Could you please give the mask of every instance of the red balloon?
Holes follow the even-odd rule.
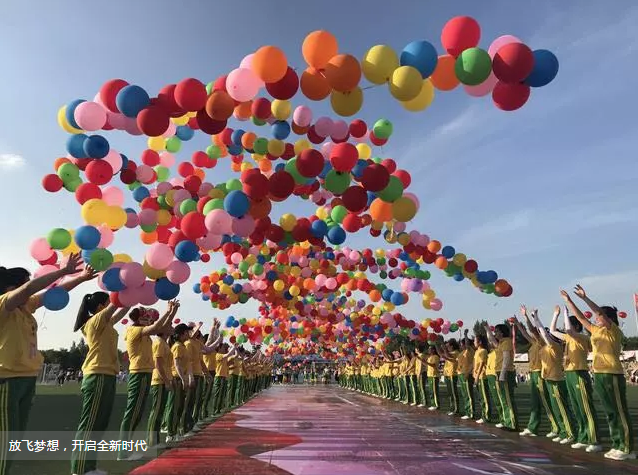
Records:
[[[168,128],[170,124],[170,118],[165,109],[159,106],[149,106],[142,110],[138,115],[136,120],[139,128],[144,134],[150,137],[154,137],[161,136]]]
[[[196,194],[199,190],[200,186],[201,188],[202,181],[199,177],[195,175],[192,175],[187,177],[184,181],[184,188],[192,194]]]
[[[266,98],[261,97],[254,100],[251,105],[251,111],[253,116],[258,119],[263,120],[267,120],[271,115],[271,102]]]
[[[492,92],[493,103],[500,109],[506,111],[513,111],[522,107],[529,99],[531,91],[530,87],[524,84],[510,84],[499,81]]]
[[[179,324],[181,323],[181,319],[177,318],[175,319],[174,320],[174,324]]]
[[[209,165],[210,159],[206,153],[202,151],[195,151],[191,157],[191,161],[195,166],[200,167],[206,167]]]
[[[88,182],[80,184],[75,192],[75,196],[77,201],[82,204],[92,199],[102,199],[102,192],[98,185],[93,183]]]
[[[207,232],[207,228],[206,230],[204,215],[196,212],[189,212],[181,219],[180,228],[184,234],[188,239],[193,240],[203,237]]]
[[[288,160],[296,155],[294,148],[294,144],[290,143],[286,143],[285,145],[285,149],[284,153],[281,157],[281,159],[286,160]]]
[[[269,189],[269,181],[267,177],[260,172],[260,170],[255,168],[244,172],[241,177],[243,192],[250,198],[254,200],[261,200],[267,196]]]
[[[275,224],[271,224],[266,233],[266,237],[271,241],[277,243],[282,241],[285,237],[285,233],[283,229],[279,226]]]
[[[200,259],[201,259],[202,262],[206,263],[210,261],[210,259],[211,259],[209,254],[202,254]]]
[[[131,184],[135,182],[136,180],[136,174],[134,170],[130,169],[125,169],[120,172],[120,180],[125,184]]]
[[[175,95],[176,84],[169,84],[161,89],[157,97],[151,100],[152,104],[162,107],[168,113],[170,117],[181,117],[187,112],[179,106],[175,100],[174,93]]]
[[[300,218],[297,222],[293,229],[291,233],[293,239],[298,242],[302,242],[307,241],[311,237],[310,222],[307,218]]]
[[[180,230],[179,229],[174,232],[173,232],[168,241],[168,245],[172,248],[174,249],[177,245],[178,243],[183,241],[188,240],[184,233]]]
[[[200,81],[194,78],[189,78],[181,81],[177,84],[174,93],[175,102],[183,109],[190,112],[199,111],[205,107],[207,99],[207,94],[205,85]]]
[[[350,123],[349,128],[349,133],[352,137],[359,138],[364,137],[367,131],[367,126],[364,121],[359,119],[355,119]]]
[[[227,76],[225,75],[221,76],[216,79],[213,85],[213,91],[221,90],[222,91],[226,91],[226,82]]]
[[[397,167],[396,163],[393,159],[387,158],[382,161],[381,164],[383,166],[387,169],[390,174],[392,174],[396,171]]]
[[[102,103],[109,111],[116,113],[120,112],[116,104],[116,97],[119,91],[130,84],[126,81],[121,79],[113,79],[106,82],[101,88],[99,92],[99,96]]]
[[[113,170],[110,164],[104,160],[98,160],[92,160],[87,166],[85,172],[86,178],[92,183],[96,185],[104,185],[110,181],[113,175]]]
[[[477,269],[478,271],[478,266],[477,262],[471,259],[470,259],[465,262],[464,267],[465,271],[469,273],[474,273]]]
[[[182,162],[178,165],[177,170],[180,175],[181,176],[185,178],[192,175],[194,172],[194,168],[192,164],[188,162]]]
[[[346,191],[342,194],[341,199],[343,202],[344,207],[353,213],[359,213],[364,210],[367,206],[368,197],[367,193],[363,187],[354,185],[346,189]]]
[[[58,175],[54,174],[49,174],[44,176],[42,180],[42,185],[45,190],[49,192],[56,192],[60,190],[63,186],[63,182]]]
[[[308,129],[307,134],[306,134],[309,141],[314,144],[319,144],[325,141],[326,138],[319,135],[316,132],[314,125]]]
[[[381,146],[386,144],[388,140],[389,139],[381,139],[375,136],[373,132],[371,130],[369,133],[369,139],[372,144],[376,146]]]
[[[623,319],[627,317],[627,313],[623,311],[619,312],[618,313],[618,317]]]
[[[380,191],[388,185],[390,178],[390,174],[387,168],[380,164],[373,163],[365,167],[361,177],[361,183],[367,191],[374,192]]]
[[[400,179],[403,185],[404,189],[408,187],[411,183],[411,175],[405,170],[400,169],[395,171],[392,175],[395,176]]]
[[[448,21],[443,28],[441,36],[441,42],[445,50],[451,55],[455,57],[459,56],[465,49],[476,47],[479,43],[481,32],[478,22],[473,18],[465,16],[457,16]]]
[[[281,100],[287,100],[292,98],[297,92],[299,88],[299,79],[295,71],[289,66],[286,73],[282,79],[274,83],[266,83],[266,89],[273,98]]]
[[[282,201],[291,195],[295,187],[295,182],[293,177],[287,172],[282,170],[271,175],[269,179],[269,193],[272,201]]]
[[[535,61],[532,50],[527,46],[521,43],[510,43],[500,48],[495,55],[493,59],[493,71],[495,76],[501,81],[507,83],[519,83],[525,80],[533,70]]]
[[[296,163],[297,170],[303,177],[310,178],[315,178],[322,172],[325,165],[325,160],[322,154],[318,150],[312,149],[306,149],[301,152],[297,158]]]
[[[359,231],[361,228],[361,219],[357,214],[348,213],[344,218],[342,222],[342,226],[345,231],[352,233]]]
[[[141,157],[142,164],[153,167],[159,165],[160,161],[160,155],[155,151],[150,149],[146,149],[148,150],[143,151]]]
[[[358,151],[355,145],[348,143],[335,144],[330,153],[330,162],[335,170],[341,172],[350,172],[357,162],[358,158]]]
[[[224,145],[229,146],[233,144],[232,136],[234,129],[230,128],[231,127],[226,127],[219,135],[219,137]]]
[[[197,112],[196,119],[192,124],[193,118],[189,123],[189,127],[195,129],[199,128],[205,133],[209,135],[215,135],[223,131],[227,124],[227,121],[220,121],[212,119],[207,113],[204,108]]]

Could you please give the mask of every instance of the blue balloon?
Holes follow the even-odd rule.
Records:
[[[229,155],[234,156],[240,155],[243,154],[244,149],[241,145],[233,144],[227,146],[227,148]]]
[[[210,297],[206,294],[202,294],[202,297],[201,297],[203,301],[209,301],[210,299]]]
[[[320,178],[325,179],[327,175],[332,169],[331,163],[327,160],[326,160],[322,171],[319,175]]]
[[[234,279],[232,275],[225,275],[222,280],[223,280],[224,284],[228,285],[232,285],[234,283]]]
[[[95,249],[90,249],[92,250],[85,250],[81,251],[81,256],[84,262],[88,264],[90,262],[93,252],[95,252]]]
[[[311,223],[311,233],[314,237],[318,238],[322,238],[326,235],[328,231],[328,227],[326,223],[322,220],[317,220]]]
[[[201,286],[201,284],[199,283],[197,283],[193,285],[193,289],[194,293],[198,294],[202,293]]]
[[[390,302],[395,305],[402,305],[403,303],[403,295],[399,292],[394,292],[391,297]]]
[[[122,170],[127,169],[129,163],[129,159],[124,154],[120,154],[120,155],[122,159]]]
[[[166,301],[171,300],[177,297],[180,291],[180,286],[171,282],[167,278],[163,277],[155,281],[155,294],[160,300],[164,300]]]
[[[284,171],[285,171],[285,164],[283,163],[277,163],[279,164],[275,165],[275,172]]]
[[[446,259],[450,259],[454,257],[455,253],[455,249],[451,246],[444,246],[441,251],[441,253]]]
[[[375,193],[371,192],[368,191],[367,194],[368,199],[367,200],[367,207],[369,207],[376,198],[377,197]]]
[[[88,136],[84,134],[76,134],[70,136],[67,140],[66,144],[66,148],[68,153],[75,158],[86,158],[87,156],[84,150],[84,143],[88,138]]]
[[[68,123],[73,127],[77,129],[82,129],[75,120],[74,115],[75,110],[78,105],[87,101],[78,99],[69,103],[66,108],[65,113],[65,117]]]
[[[176,134],[175,134],[179,139],[183,141],[187,141],[193,138],[195,131],[189,127],[184,125],[185,126],[178,126],[176,130]]]
[[[69,302],[69,293],[64,288],[60,287],[52,287],[45,292],[42,298],[42,303],[45,308],[52,311],[57,311],[61,310],[67,306]]]
[[[236,328],[240,326],[240,322],[236,320],[233,320],[232,325],[232,327]]]
[[[133,197],[136,201],[141,203],[144,199],[150,196],[150,192],[147,187],[141,186],[140,186],[133,191]]]
[[[346,241],[346,232],[338,225],[333,227],[328,231],[327,236],[329,242],[334,245],[339,245]]]
[[[187,240],[179,242],[175,248],[175,255],[177,259],[183,262],[190,262],[194,261],[199,252],[198,253],[199,248],[196,244]]]
[[[455,281],[459,282],[464,280],[464,275],[462,273],[458,273],[454,275],[453,278]]]
[[[270,281],[273,281],[277,279],[278,275],[276,271],[272,270],[271,270],[266,273],[266,279]]]
[[[237,129],[232,132],[231,136],[231,140],[235,145],[242,146],[241,138],[242,140],[242,138],[245,133],[245,131],[241,129]]]
[[[359,159],[355,165],[352,170],[352,175],[356,178],[361,178],[363,172],[368,165],[370,161],[366,160]]]
[[[493,270],[489,270],[485,272],[486,276],[486,282],[489,283],[495,283],[498,278],[498,274],[494,271]]]
[[[533,50],[534,62],[534,68],[524,82],[531,87],[542,87],[548,84],[557,76],[559,69],[559,63],[557,57],[551,52],[547,50]]]
[[[149,105],[150,101],[150,98],[147,92],[141,87],[134,85],[128,85],[123,88],[117,93],[116,102],[117,107],[121,113],[127,117],[133,118],[137,117],[138,113]]]
[[[382,291],[382,296],[383,300],[389,302],[391,299],[394,293],[391,289],[390,289],[387,288]]]
[[[100,159],[106,157],[110,150],[110,146],[108,140],[103,137],[99,135],[94,135],[88,137],[83,143],[83,149],[86,157],[97,159]]]
[[[101,237],[99,230],[93,226],[87,225],[81,227],[76,230],[75,234],[74,239],[76,243],[80,249],[87,250],[91,250],[96,249],[100,241]]]
[[[124,290],[125,286],[122,282],[120,278],[120,268],[111,268],[104,272],[102,278],[102,282],[108,291],[114,292],[118,292]]]
[[[424,79],[430,76],[434,71],[438,62],[438,54],[435,47],[427,41],[414,41],[408,44],[403,50],[400,56],[400,62],[401,66],[411,66],[418,70]]]
[[[232,289],[233,293],[238,294],[242,292],[243,287],[241,284],[237,283],[236,283],[232,285]]]
[[[286,121],[277,121],[272,124],[271,128],[272,134],[275,139],[282,140],[286,139],[290,135],[291,129],[290,124]]]
[[[250,203],[249,199],[246,194],[242,191],[238,190],[234,190],[229,192],[224,199],[224,208],[227,213],[234,217],[241,217],[245,215],[248,211],[250,207]]]

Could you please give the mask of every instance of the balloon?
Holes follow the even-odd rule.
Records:
[[[436,68],[430,79],[434,87],[440,90],[445,91],[453,90],[459,83],[459,79],[457,78],[455,70],[456,60],[454,56],[448,55],[439,56]]]
[[[358,152],[355,146],[347,142],[345,143],[336,144],[333,148],[330,154],[330,162],[335,170],[341,172],[350,172],[358,160]]]
[[[432,102],[434,98],[434,87],[430,78],[423,80],[419,94],[413,99],[409,101],[405,101],[401,103],[404,108],[409,111],[414,112],[418,112],[424,110],[429,107]]]
[[[400,101],[408,101],[413,99],[418,96],[421,89],[423,79],[420,72],[417,69],[410,66],[401,66],[393,71],[389,84],[390,92],[393,97]]]
[[[337,54],[330,59],[325,67],[324,73],[325,77],[332,88],[339,92],[345,92],[350,91],[356,88],[361,78],[361,67],[358,60],[354,56],[347,54]]]
[[[110,148],[108,141],[104,137],[97,135],[93,135],[84,140],[82,147],[85,155],[85,157],[98,159],[106,157],[109,152]]]
[[[94,102],[85,101],[77,106],[74,111],[74,117],[75,121],[81,129],[88,131],[95,131],[101,129],[106,123],[107,118],[106,116],[106,112],[102,106]]]
[[[288,100],[295,96],[299,88],[299,78],[295,70],[288,66],[286,72],[282,78],[275,82],[270,82],[266,84],[266,88],[269,94],[274,98],[280,100]]]
[[[120,270],[120,279],[124,285],[128,288],[135,288],[140,286],[144,283],[145,277],[142,265],[138,263],[132,262],[123,265]]]
[[[389,81],[392,75],[393,71],[399,67],[399,60],[395,51],[390,46],[384,45],[376,45],[369,49],[365,54],[361,62],[361,66],[364,77],[370,82],[374,84],[383,84]]]
[[[190,267],[186,263],[179,261],[173,261],[167,266],[166,271],[166,278],[174,284],[182,284],[186,282],[190,276]]]
[[[240,217],[245,215],[248,211],[250,207],[250,202],[248,198],[244,192],[238,190],[234,190],[229,192],[224,199],[224,208],[227,213],[232,216],[236,217]]]
[[[51,249],[62,250],[66,248],[70,245],[72,241],[72,237],[68,230],[60,228],[56,228],[49,232],[47,236],[47,242]]]
[[[273,83],[282,79],[286,74],[288,69],[288,65],[286,57],[282,50],[274,46],[263,46],[254,53],[251,63],[251,68],[256,76],[266,83]]]
[[[455,64],[455,73],[460,82],[466,85],[473,86],[480,84],[486,80],[489,76],[491,71],[491,59],[489,55],[486,51],[479,48],[469,48],[461,53],[458,57]]]
[[[354,115],[361,109],[363,101],[363,91],[358,86],[356,88],[350,91],[343,93],[336,90],[332,91],[331,96],[331,105],[334,112],[343,117],[348,117]]]
[[[476,97],[482,97],[492,92],[498,80],[492,71],[485,81],[480,84],[473,86],[464,85],[464,89],[469,96]]]
[[[42,304],[47,310],[56,311],[62,310],[64,308],[68,305],[70,299],[68,291],[61,287],[52,287],[45,292],[42,297]]]
[[[519,83],[526,79],[530,74],[534,67],[534,55],[531,49],[527,46],[521,43],[510,43],[503,46],[498,50],[493,59],[493,68],[494,74],[500,81],[508,83]]]
[[[140,87],[135,85],[127,85],[120,89],[116,97],[116,104],[118,111],[122,113],[125,117],[135,118],[139,112],[149,105],[150,99],[146,91]]]
[[[331,93],[331,86],[325,76],[318,71],[312,68],[307,68],[302,74],[300,80],[300,87],[304,95],[309,99],[315,101],[319,101],[324,99]]]
[[[522,107],[527,101],[530,95],[530,87],[525,84],[514,84],[504,83],[499,81],[494,88],[492,95],[493,101],[498,108],[505,111],[513,111]]]
[[[248,69],[239,68],[230,72],[227,77],[226,82],[227,91],[230,97],[240,102],[243,102],[251,100],[255,97],[259,90],[259,78],[255,75],[253,71]]]
[[[374,192],[378,192],[385,188],[388,184],[390,179],[390,175],[388,171],[384,166],[377,164],[372,164],[365,168],[361,178],[361,183],[367,191]]]
[[[169,301],[173,299],[179,295],[180,289],[179,285],[175,284],[166,278],[164,277],[157,280],[155,284],[155,293],[157,297],[161,300]]]
[[[548,85],[557,76],[559,68],[559,64],[558,60],[554,54],[547,50],[536,50],[533,52],[534,60],[534,67],[532,71],[525,80],[525,84],[526,84],[532,87],[542,87]]]
[[[99,92],[99,96],[100,102],[108,111],[115,113],[119,113],[120,111],[117,106],[116,101],[116,97],[120,90],[129,85],[128,82],[121,79],[113,79],[106,82],[101,88]]]
[[[186,111],[199,111],[206,105],[207,99],[207,94],[205,85],[195,78],[188,78],[178,82],[174,90],[174,99],[177,105],[182,109]]]
[[[299,154],[296,163],[297,171],[304,177],[309,178],[313,178],[319,175],[323,169],[325,164],[325,161],[322,154],[318,151],[313,149],[306,149]]]
[[[93,226],[82,226],[76,230],[74,237],[75,242],[81,249],[85,250],[89,250],[96,249],[100,241],[101,236],[97,228]]]
[[[149,106],[140,112],[137,117],[137,124],[142,133],[150,137],[154,137],[161,136],[169,128],[170,122],[170,117],[163,108],[155,106]]]
[[[307,35],[302,44],[302,54],[304,59],[309,66],[318,69],[324,69],[328,63],[330,59],[337,55],[338,51],[338,44],[336,38],[330,33],[324,30],[316,30]]]
[[[426,41],[413,41],[407,45],[403,50],[400,57],[400,62],[401,66],[409,66],[413,67],[419,71],[423,79],[428,78],[434,71],[438,61],[438,57],[436,49],[432,44]]]
[[[312,119],[312,111],[306,106],[298,106],[293,113],[293,121],[298,125],[302,127],[306,127],[311,123]]]
[[[448,21],[443,28],[441,36],[441,42],[447,53],[454,57],[458,56],[467,49],[475,47],[479,43],[481,31],[478,22],[471,17],[463,16],[457,16]]]
[[[389,120],[385,119],[379,119],[373,126],[372,131],[376,137],[383,140],[387,140],[391,135],[393,131],[393,125]]]

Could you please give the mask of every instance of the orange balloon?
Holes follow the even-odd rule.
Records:
[[[369,292],[370,301],[377,302],[381,299],[381,293],[377,290],[376,289]]]
[[[234,163],[231,163],[231,170],[234,172],[240,172],[241,170],[241,164],[236,163],[232,162]]]
[[[437,253],[441,248],[442,247],[440,242],[436,240],[432,240],[428,243],[427,248],[431,253]]]
[[[255,133],[251,132],[246,132],[242,135],[241,139],[241,143],[244,148],[253,150],[252,149],[254,145],[254,141],[256,140],[257,136]]]
[[[193,172],[193,175],[197,176],[201,180],[203,181],[205,177],[205,172],[203,169],[199,168],[195,168]]]
[[[435,71],[431,75],[430,79],[434,87],[443,91],[448,91],[454,89],[460,83],[455,72],[455,63],[456,61],[454,57],[450,55],[439,56]]]
[[[293,122],[291,127],[293,132],[297,135],[304,135],[308,132],[310,127],[302,127]]]
[[[392,212],[392,203],[387,203],[378,198],[371,203],[370,207],[369,212],[373,220],[381,222],[391,221],[393,215]]]
[[[263,159],[258,162],[258,166],[260,170],[261,171],[265,173],[266,173],[272,170],[272,165],[271,161],[267,159]]]
[[[157,232],[156,231],[152,231],[150,232],[141,232],[140,235],[141,239],[143,243],[149,245],[154,243],[157,242],[158,236]]]
[[[362,73],[360,64],[357,58],[348,54],[338,54],[330,59],[325,68],[324,74],[328,82],[332,88],[340,92],[345,92],[353,90],[360,82]]]
[[[251,67],[254,73],[263,81],[267,83],[273,83],[278,81],[286,75],[288,67],[288,63],[284,52],[280,49],[274,46],[263,46],[253,54]]]
[[[320,101],[326,98],[331,93],[331,88],[325,76],[312,67],[308,67],[302,74],[300,81],[301,92],[309,99],[315,101]]]
[[[272,208],[272,204],[270,200],[266,198],[258,201],[251,201],[251,205],[249,210],[249,214],[255,219],[263,218],[269,215]]]
[[[220,134],[216,134],[212,136],[212,140],[214,145],[220,146],[224,146],[221,133]]]
[[[248,101],[238,104],[234,109],[234,117],[239,120],[247,120],[251,118],[252,113],[251,109],[252,101]]]
[[[221,121],[226,120],[231,117],[235,108],[235,102],[226,91],[216,90],[208,97],[205,108],[208,116],[215,120]]]
[[[338,54],[338,43],[335,37],[327,31],[323,30],[316,30],[307,35],[302,44],[302,54],[305,60],[308,65],[317,69],[323,69],[332,57]]]
[[[57,173],[57,171],[59,168],[61,166],[66,163],[72,163],[71,160],[65,157],[60,157],[62,158],[57,158],[54,162],[54,169]]]
[[[443,256],[440,256],[436,258],[435,262],[435,266],[440,269],[443,270],[447,268],[448,264],[448,263],[447,259]]]

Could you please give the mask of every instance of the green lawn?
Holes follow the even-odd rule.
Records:
[[[78,420],[81,403],[79,387],[75,382],[65,384],[62,388],[54,386],[39,386],[30,417],[28,431],[74,431]],[[16,461],[12,469],[12,475],[70,475],[70,463],[66,461],[54,461],[38,462]],[[522,421],[521,427],[525,427],[529,414],[529,388],[528,384],[521,384],[516,391],[516,397],[519,415]],[[125,405],[125,385],[120,383],[108,431],[118,431],[121,418]],[[108,471],[110,475],[123,475],[144,462],[121,462],[105,460],[99,464],[101,469]],[[632,421],[635,425],[638,420],[638,386],[628,386],[628,397]],[[598,417],[603,438],[603,444],[608,445],[608,430],[602,409],[598,406]],[[549,428],[546,418],[544,418],[541,433],[549,432]],[[445,404],[447,400],[442,384],[442,400]],[[146,424],[147,412],[143,417],[142,424]]]

